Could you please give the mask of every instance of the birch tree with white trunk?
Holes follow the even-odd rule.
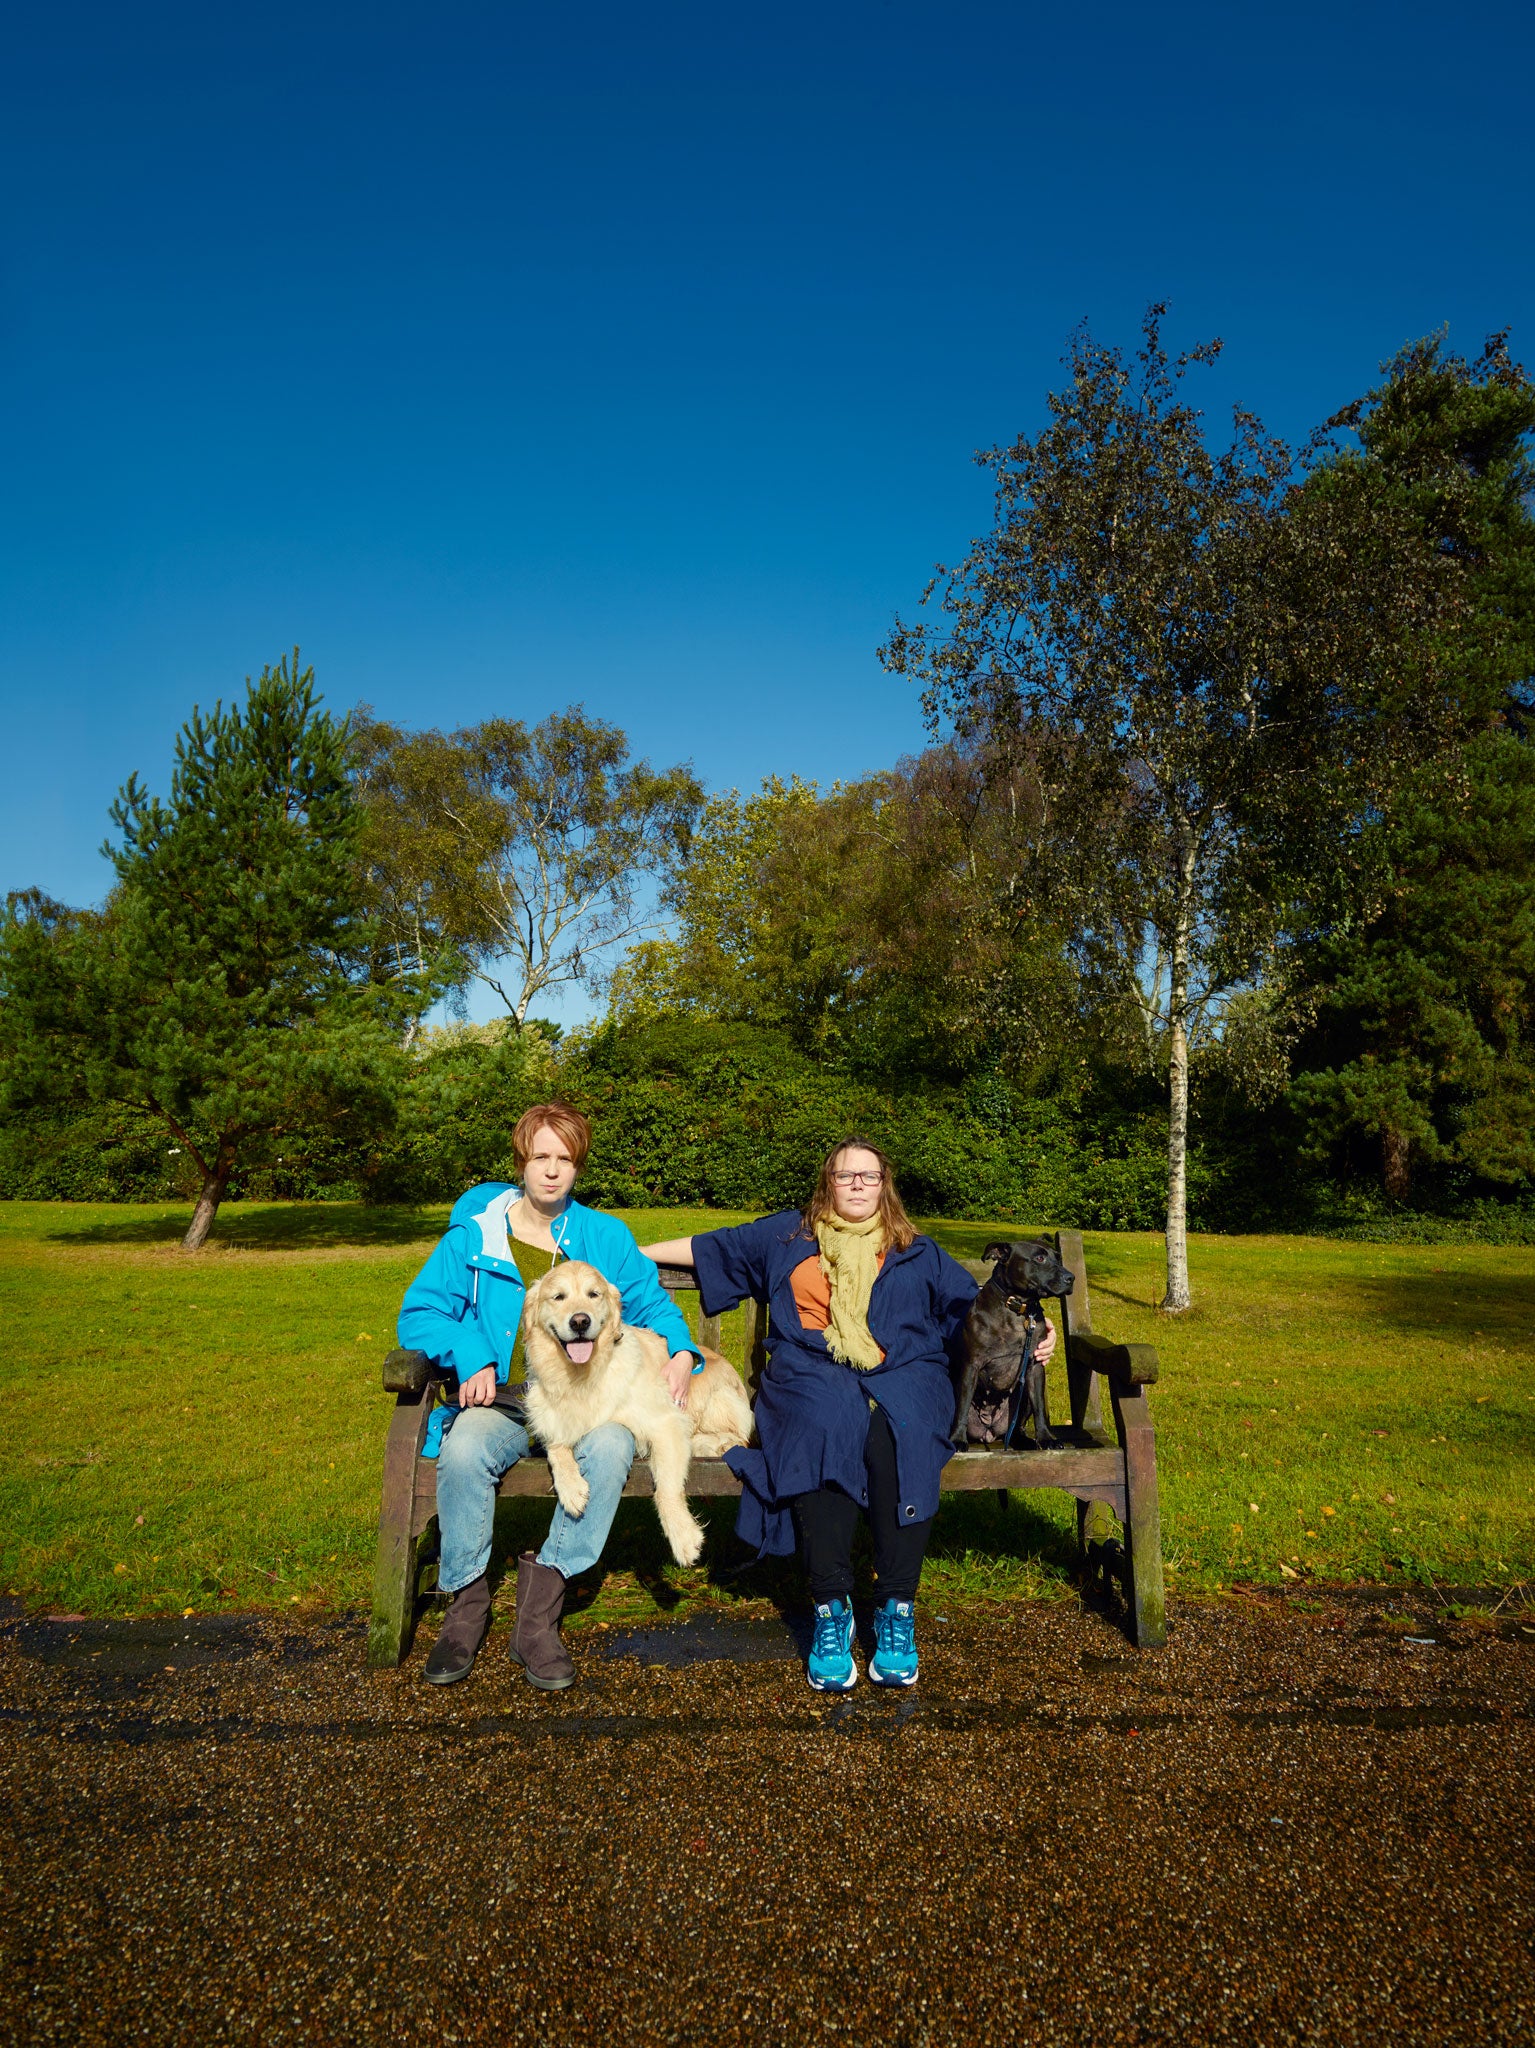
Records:
[[[1438,706],[1431,627],[1444,627],[1454,604],[1446,575],[1409,521],[1383,516],[1334,468],[1324,432],[1294,450],[1237,408],[1226,447],[1213,450],[1183,388],[1190,369],[1215,362],[1218,341],[1170,358],[1160,337],[1164,307],[1151,308],[1133,360],[1077,331],[1066,359],[1070,376],[1039,433],[977,456],[996,476],[996,524],[954,568],[940,569],[924,595],[942,621],[898,622],[880,655],[887,669],[919,680],[931,729],[1027,749],[1042,791],[1041,819],[1029,853],[1035,885],[1068,926],[1083,971],[1118,986],[1168,1087],[1165,1310],[1191,1306],[1187,1240],[1191,1053],[1222,1032],[1227,1006],[1253,988],[1282,927],[1296,877],[1347,859],[1348,835],[1379,794],[1406,730],[1431,727]]]

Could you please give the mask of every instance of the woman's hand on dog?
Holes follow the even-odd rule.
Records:
[[[497,1385],[495,1366],[488,1366],[460,1383],[458,1399],[461,1407],[494,1405]]]
[[[1047,1319],[1045,1330],[1038,1341],[1034,1355],[1041,1364],[1048,1364],[1056,1349],[1058,1337],[1055,1327]]]
[[[688,1385],[696,1360],[691,1352],[683,1351],[672,1355],[667,1364],[664,1374],[673,1403],[681,1410],[687,1407]]]

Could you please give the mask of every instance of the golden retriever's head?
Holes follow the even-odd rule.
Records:
[[[621,1321],[621,1300],[618,1290],[592,1266],[578,1260],[555,1265],[530,1288],[524,1312],[531,1327],[539,1329],[561,1346],[571,1365],[584,1366],[590,1363],[599,1338],[605,1330],[618,1331]]]

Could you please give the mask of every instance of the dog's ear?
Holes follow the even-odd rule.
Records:
[[[1004,1260],[1010,1255],[1012,1248],[1010,1243],[1002,1241],[993,1241],[987,1245],[980,1255],[982,1262]]]

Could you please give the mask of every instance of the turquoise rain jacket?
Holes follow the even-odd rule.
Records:
[[[484,1183],[469,1190],[453,1207],[447,1231],[405,1294],[397,1327],[399,1345],[422,1352],[461,1381],[494,1364],[498,1382],[506,1383],[526,1293],[508,1238],[507,1211],[522,1193],[514,1184]],[[660,1334],[671,1354],[687,1350],[699,1356],[684,1317],[660,1282],[656,1265],[639,1250],[633,1234],[622,1221],[570,1200],[552,1228],[558,1257],[591,1263],[620,1291],[624,1320]],[[432,1410],[422,1455],[434,1458],[460,1409],[455,1402]]]

